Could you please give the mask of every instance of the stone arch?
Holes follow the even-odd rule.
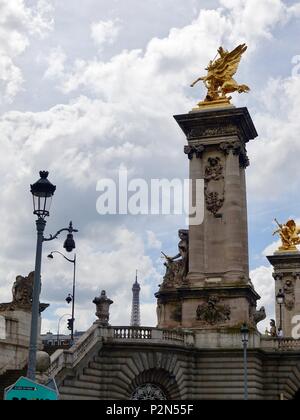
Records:
[[[165,396],[167,400],[180,400],[180,393],[179,388],[177,384],[175,376],[171,373],[164,369],[158,368],[151,368],[153,369],[146,370],[137,375],[131,383],[128,390],[130,400],[135,391],[140,387],[144,385],[149,384],[156,386],[160,389]]]

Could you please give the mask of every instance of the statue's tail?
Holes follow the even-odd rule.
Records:
[[[251,90],[250,89],[247,85],[243,84],[241,85],[239,85],[238,88],[238,93],[247,93]]]

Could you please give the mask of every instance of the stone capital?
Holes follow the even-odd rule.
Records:
[[[283,279],[284,275],[282,272],[276,272],[272,273],[272,275],[275,281],[281,281]]]
[[[202,158],[203,153],[205,150],[205,146],[201,145],[196,145],[194,146],[190,145],[186,145],[184,148],[184,153],[188,155],[189,160],[193,159],[193,158],[195,154],[196,158]]]

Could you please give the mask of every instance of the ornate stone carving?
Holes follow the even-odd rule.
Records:
[[[109,309],[111,304],[113,304],[113,301],[108,298],[106,294],[106,291],[103,290],[100,296],[94,298],[93,302],[96,306],[97,311],[96,312],[96,316],[97,316],[99,320],[98,322],[103,326],[108,326],[109,324]]]
[[[189,231],[184,229],[180,229],[178,233],[180,240],[178,246],[179,252],[174,257],[170,257],[163,253],[165,260],[166,273],[164,277],[163,288],[172,288],[177,287],[181,285],[185,282],[189,269]]]
[[[290,311],[294,308],[295,304],[295,292],[294,281],[289,279],[287,279],[283,287],[285,298],[284,303],[286,308]]]
[[[132,395],[131,400],[167,400],[166,396],[161,388],[156,385],[149,383],[147,383],[136,388]]]
[[[266,319],[266,313],[265,308],[263,305],[259,310],[255,310],[255,312],[253,314],[253,320],[255,324],[257,324],[263,320]]]
[[[213,137],[222,137],[232,135],[232,136],[236,135],[240,135],[240,131],[238,127],[236,125],[230,124],[220,124],[219,126],[207,127],[202,127],[192,128],[188,134],[187,135],[187,139],[190,140],[202,138]]]
[[[204,177],[205,181],[205,197],[207,210],[211,212],[217,218],[219,211],[223,206],[225,199],[225,187],[224,182],[223,167],[221,164],[221,159],[218,157],[211,157],[208,159],[208,163],[205,169],[205,173]]]
[[[272,273],[272,275],[275,281],[279,281],[283,279],[283,273],[281,272],[276,272]]]
[[[188,158],[191,160],[196,154],[196,158],[201,158],[205,149],[205,146],[201,145],[194,146],[188,145],[184,147],[184,153],[188,155]]]
[[[208,297],[207,303],[202,304],[198,306],[196,313],[196,319],[212,325],[225,322],[230,320],[230,316],[231,312],[229,305],[223,305],[219,303],[220,299],[214,296]]]
[[[221,143],[219,147],[222,152],[226,155],[227,155],[231,152],[235,155],[239,155],[239,160],[240,166],[244,168],[248,167],[250,163],[247,154],[246,150],[239,141],[236,141],[232,142],[225,142]]]
[[[13,285],[12,292],[13,299],[11,303],[6,303],[0,304],[0,311],[4,311],[8,310],[11,311],[20,309],[23,310],[31,311],[34,279],[34,272],[31,272],[27,277],[19,276],[16,277],[16,280]]]

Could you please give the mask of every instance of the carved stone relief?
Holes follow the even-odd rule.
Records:
[[[294,281],[289,279],[287,281],[286,279],[284,286],[283,285],[283,289],[285,296],[285,301],[284,301],[286,309],[290,311],[294,308],[295,304],[295,294]]]
[[[205,168],[205,173],[204,177],[205,181],[205,198],[207,210],[211,212],[215,217],[218,217],[219,211],[222,207],[224,203],[225,199],[224,169],[221,163],[220,157],[210,157]]]
[[[196,318],[198,321],[202,321],[208,324],[214,325],[214,324],[226,322],[228,320],[230,320],[231,311],[229,306],[224,304],[224,305],[220,304],[220,300],[217,296],[212,296],[207,299],[207,303],[202,304],[198,306],[196,313]]]
[[[188,134],[187,136],[188,140],[209,137],[222,137],[228,135],[239,135],[240,131],[236,125],[231,124],[223,125],[223,124],[218,126],[208,127],[207,126],[203,127],[192,128]]]

